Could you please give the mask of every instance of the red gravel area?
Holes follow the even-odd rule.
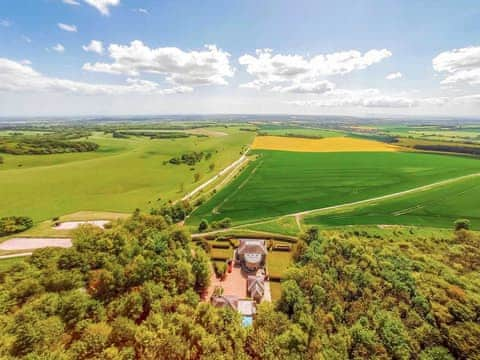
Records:
[[[224,291],[224,295],[233,295],[237,296],[241,299],[247,297],[247,291],[246,286],[247,280],[246,276],[243,275],[240,267],[234,267],[231,274],[227,272],[226,280],[221,280],[216,277],[212,268],[211,284],[208,290],[208,294],[205,300],[209,301],[211,296],[213,292],[216,287],[223,287]]]

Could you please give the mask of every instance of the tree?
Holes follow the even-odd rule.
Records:
[[[470,228],[470,220],[466,219],[459,219],[454,222],[456,232],[457,231],[462,229],[466,230],[469,230]]]
[[[194,174],[194,182],[198,182],[199,181],[201,176],[200,173],[199,174],[198,172]]]
[[[202,292],[204,290],[209,286],[210,282],[211,269],[210,264],[210,259],[206,252],[200,248],[195,249],[195,255],[194,259],[192,263],[192,271],[195,277],[195,288],[198,292]]]
[[[206,219],[202,219],[200,223],[199,224],[198,228],[199,232],[202,232],[207,230],[209,226],[208,221]]]
[[[313,241],[315,241],[319,239],[319,231],[318,227],[314,226],[313,226],[309,228],[300,236],[307,244],[309,244]]]
[[[215,168],[215,163],[211,163],[209,166],[209,169],[211,173]]]

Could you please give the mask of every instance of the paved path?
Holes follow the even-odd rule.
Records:
[[[32,254],[32,252],[26,252],[24,253],[19,253],[6,255],[2,255],[0,256],[0,260],[5,259],[20,257],[31,256]]]
[[[265,289],[264,295],[262,301],[271,302],[272,302],[271,296],[270,281],[265,281],[265,286],[264,291]]]
[[[221,171],[216,175],[204,183],[199,186],[189,193],[182,198],[181,201],[186,200],[192,197],[199,192],[208,186],[222,176],[230,171],[231,171],[243,164],[247,159],[245,154]]]
[[[62,222],[57,226],[53,226],[54,229],[59,230],[70,230],[78,228],[80,225],[87,224],[95,226],[104,229],[106,224],[107,225],[112,221],[108,220],[90,220],[88,221],[72,221]]]
[[[16,251],[27,250],[25,251],[47,247],[57,247],[68,248],[72,246],[72,242],[70,238],[22,238],[12,238],[5,241],[0,244],[0,250],[9,251]]]

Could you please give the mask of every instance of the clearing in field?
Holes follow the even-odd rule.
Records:
[[[390,152],[399,151],[399,147],[375,141],[344,137],[336,137],[320,139],[311,139],[290,137],[270,136],[257,136],[252,145],[252,149],[275,150],[302,152]]]

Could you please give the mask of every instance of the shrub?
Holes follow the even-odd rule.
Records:
[[[220,278],[224,278],[226,274],[227,268],[227,266],[225,262],[214,262],[214,271],[217,277]]]
[[[201,232],[206,231],[208,229],[209,225],[207,220],[203,219],[202,219],[198,227],[198,231]]]
[[[213,222],[212,221],[211,227],[214,229],[223,229],[231,227],[231,219],[229,218],[225,218],[219,221]]]
[[[470,228],[470,221],[467,219],[459,219],[454,222],[455,227],[456,232],[457,231],[462,229],[469,230]]]
[[[32,219],[28,217],[21,217],[13,216],[11,217],[5,217],[0,219],[0,236],[4,236],[24,231],[32,227],[33,223]]]

